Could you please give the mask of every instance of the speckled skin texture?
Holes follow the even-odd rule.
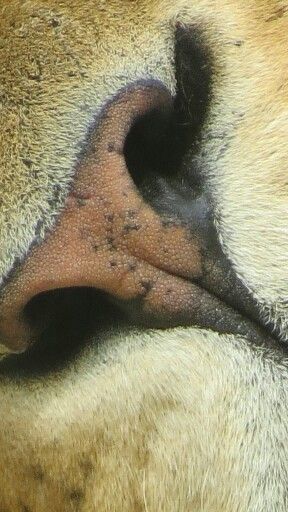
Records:
[[[193,285],[180,278],[189,276],[197,278],[201,271],[201,262],[199,240],[174,221],[159,217],[144,201],[135,189],[132,178],[127,171],[122,147],[129,122],[124,112],[131,112],[132,118],[156,104],[168,95],[167,91],[159,91],[142,86],[134,91],[128,91],[112,106],[97,130],[97,135],[89,143],[90,148],[77,172],[72,191],[67,200],[56,228],[43,244],[34,248],[16,278],[6,287],[2,304],[2,339],[6,344],[10,338],[13,349],[21,348],[31,334],[15,319],[30,299],[38,293],[56,288],[76,286],[95,287],[126,301],[135,297],[144,297],[149,292],[145,307],[149,308],[155,303],[166,309],[166,314],[173,314],[174,304],[178,302],[177,309],[189,309],[189,292],[193,294]]]
[[[25,348],[32,336],[22,317],[24,305],[39,292],[65,286],[94,286],[125,302],[140,296],[146,312],[192,315],[191,326],[162,330],[110,328],[92,333],[79,355],[62,367],[41,375],[14,373],[0,366],[0,512],[133,512],[286,512],[288,508],[288,398],[286,344],[280,351],[280,340],[287,343],[288,293],[287,268],[288,239],[287,184],[287,59],[288,7],[283,0],[237,0],[122,0],[2,0],[0,7],[0,278],[2,284],[0,306],[0,341],[8,349]],[[199,295],[199,279],[203,279],[203,242],[201,233],[160,215],[140,194],[127,171],[123,156],[123,141],[133,118],[154,103],[169,102],[177,88],[175,73],[175,29],[181,25],[199,32],[211,58],[211,98],[196,159],[212,203],[213,224],[220,246],[237,279],[249,294],[262,324],[269,322],[272,343],[264,336],[261,346],[246,336],[195,327],[194,309],[226,311],[208,295]],[[193,106],[193,89],[185,91],[186,102]],[[192,147],[186,158],[195,161]]]

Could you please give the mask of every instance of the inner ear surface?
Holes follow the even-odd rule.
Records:
[[[146,201],[152,205],[157,211],[172,214],[181,218],[189,217],[186,204],[201,195],[201,175],[192,163],[192,157],[196,155],[201,144],[201,133],[209,112],[212,90],[212,59],[200,30],[196,27],[188,26],[178,23],[175,30],[175,54],[174,58],[176,85],[176,94],[171,105],[161,109],[156,109],[135,120],[126,138],[124,153],[127,167],[138,189]],[[185,158],[188,152],[191,165],[186,165]]]

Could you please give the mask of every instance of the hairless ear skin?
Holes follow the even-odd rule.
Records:
[[[125,140],[129,131],[138,118],[154,110],[172,109],[173,103],[171,96],[163,86],[137,84],[118,95],[106,108],[90,136],[86,151],[82,155],[71,191],[54,229],[41,244],[32,248],[29,255],[18,272],[5,287],[0,305],[0,325],[1,343],[14,352],[23,351],[36,339],[45,325],[32,329],[25,317],[25,306],[37,295],[54,289],[76,287],[92,287],[105,292],[116,300],[126,313],[139,323],[162,327],[189,324],[204,326],[223,332],[235,332],[247,335],[257,340],[261,335],[253,324],[214,295],[198,284],[207,281],[206,273],[210,263],[213,268],[210,278],[211,284],[218,279],[223,283],[226,279],[219,265],[217,279],[216,263],[221,261],[222,255],[217,243],[213,246],[209,216],[209,207],[204,197],[196,204],[201,204],[201,223],[197,217],[197,207],[191,205],[195,218],[189,218],[189,224],[173,215],[161,215],[143,200],[128,170],[124,155]]]

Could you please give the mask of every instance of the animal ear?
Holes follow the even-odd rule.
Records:
[[[123,91],[106,106],[90,133],[86,149],[82,154],[70,194],[54,228],[40,245],[34,247],[18,272],[5,287],[0,309],[1,342],[14,352],[24,350],[47,326],[48,314],[44,322],[29,323],[27,316],[28,306],[37,297],[55,290],[78,287],[89,287],[105,292],[134,323],[163,327],[181,324],[196,324],[210,327],[217,326],[218,331],[229,331],[232,325],[245,332],[247,327],[232,310],[195,283],[203,276],[204,259],[209,257],[212,240],[208,203],[200,192],[195,196],[192,189],[188,191],[189,201],[183,211],[189,211],[186,220],[181,213],[182,195],[171,172],[172,166],[164,151],[173,159],[169,146],[173,141],[169,134],[173,109],[173,100],[167,90],[158,84],[144,83],[131,86]],[[174,165],[178,157],[174,155]]]

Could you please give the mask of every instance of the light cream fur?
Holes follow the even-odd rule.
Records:
[[[50,379],[12,384],[1,381],[1,419],[0,442],[1,505],[3,510],[22,511],[19,503],[24,503],[28,511],[47,512],[53,507],[54,512],[83,511],[159,511],[196,512],[251,511],[283,512],[287,510],[288,449],[287,444],[288,391],[287,370],[284,364],[273,362],[273,353],[252,352],[243,340],[199,331],[179,330],[164,333],[151,332],[107,338],[103,353],[86,352],[76,366]]]
[[[265,316],[281,328],[282,339],[287,338],[288,283],[287,279],[288,223],[287,159],[288,97],[287,63],[288,3],[274,0],[129,0],[42,0],[2,0],[0,7],[0,100],[1,116],[0,139],[0,278],[6,276],[16,259],[24,257],[35,237],[36,225],[41,239],[61,209],[87,129],[105,101],[126,84],[138,78],[158,78],[173,92],[175,88],[173,65],[173,37],[176,20],[201,27],[214,61],[213,98],[210,116],[206,123],[203,151],[199,158],[204,162],[217,210],[217,227],[224,248],[238,274],[257,300]],[[268,353],[249,345],[246,340],[190,329],[173,331],[107,335],[102,354],[92,348],[86,351],[75,365],[49,378],[15,382],[2,379],[0,390],[0,512],[96,511],[190,512],[286,512],[288,508],[288,410],[287,363],[272,351]]]

